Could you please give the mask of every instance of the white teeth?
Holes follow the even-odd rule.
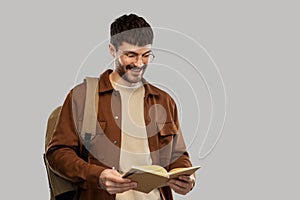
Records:
[[[130,70],[137,72],[141,71],[141,69],[135,68],[134,70],[134,68]]]

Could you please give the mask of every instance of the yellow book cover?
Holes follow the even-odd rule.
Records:
[[[177,178],[181,175],[190,175],[192,174],[200,168],[200,166],[196,166],[184,168],[177,168],[173,169],[168,172],[167,173],[166,169],[158,165],[151,165],[147,166],[134,166],[127,172],[122,175],[123,178],[128,178],[135,182],[137,182],[137,188],[134,189],[145,193],[148,193],[154,189],[157,188],[165,186],[169,179],[176,178]]]

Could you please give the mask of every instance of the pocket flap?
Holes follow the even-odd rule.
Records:
[[[95,135],[99,134],[103,134],[106,128],[106,126],[107,122],[105,121],[98,121],[98,123],[96,123],[96,131]],[[79,133],[82,128],[83,122],[84,121],[80,120],[76,123],[78,124],[76,128],[77,128],[77,130]]]
[[[177,134],[178,130],[178,129],[174,122],[168,122],[166,123],[157,123],[158,130],[160,133],[160,135],[165,136],[170,135]]]

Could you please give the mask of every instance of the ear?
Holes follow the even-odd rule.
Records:
[[[116,52],[115,47],[111,44],[109,44],[109,49],[110,53],[113,57],[114,59],[116,55]]]

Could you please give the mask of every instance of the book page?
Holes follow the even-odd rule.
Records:
[[[170,178],[177,178],[181,175],[190,175],[192,174],[200,168],[200,166],[192,166],[194,167],[181,168],[177,168],[173,169],[168,172]]]
[[[122,176],[124,177],[128,176],[129,173],[141,173],[145,172],[154,174],[165,177],[168,177],[168,172],[162,167],[158,165],[148,165],[146,166],[134,166],[125,174]]]

